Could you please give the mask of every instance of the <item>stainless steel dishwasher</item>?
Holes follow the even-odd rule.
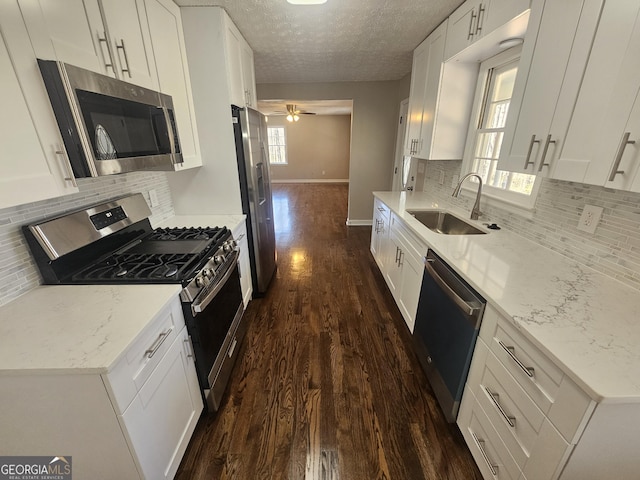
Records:
[[[413,337],[419,360],[431,384],[435,394],[448,421],[455,423],[486,301],[476,292],[440,258],[430,249],[424,259],[425,269],[421,289]]]

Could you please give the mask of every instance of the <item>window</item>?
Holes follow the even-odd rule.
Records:
[[[532,206],[536,190],[536,176],[500,170],[497,166],[518,67],[520,49],[519,47],[490,58],[481,64],[478,84],[476,92],[476,103],[474,110],[475,128],[470,128],[467,143],[468,152],[464,171],[476,172],[481,176],[486,187],[483,191],[492,197],[527,208]]]
[[[268,136],[269,158],[270,164],[275,165],[287,165],[286,151],[285,128],[281,126],[277,127],[268,127]]]

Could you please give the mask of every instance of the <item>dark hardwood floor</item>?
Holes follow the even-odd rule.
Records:
[[[267,296],[252,301],[245,314],[250,326],[219,413],[202,416],[175,478],[186,479],[284,480],[313,479],[371,480],[376,479],[419,480],[453,479],[468,480],[482,478],[456,426],[447,424],[411,349],[410,334],[369,251],[371,227],[346,227],[348,186],[323,184],[274,185],[273,192],[278,260],[278,269]]]

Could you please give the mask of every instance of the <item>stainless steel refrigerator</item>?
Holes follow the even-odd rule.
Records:
[[[269,166],[266,119],[261,113],[250,108],[240,108],[232,105],[232,111],[243,213],[247,215],[247,229],[252,279],[254,295],[263,295],[267,290],[276,268],[276,252],[273,210]]]

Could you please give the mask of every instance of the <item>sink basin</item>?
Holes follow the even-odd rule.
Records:
[[[408,210],[406,211],[417,219],[421,223],[436,233],[451,235],[485,234],[486,232],[445,211],[439,210]]]

